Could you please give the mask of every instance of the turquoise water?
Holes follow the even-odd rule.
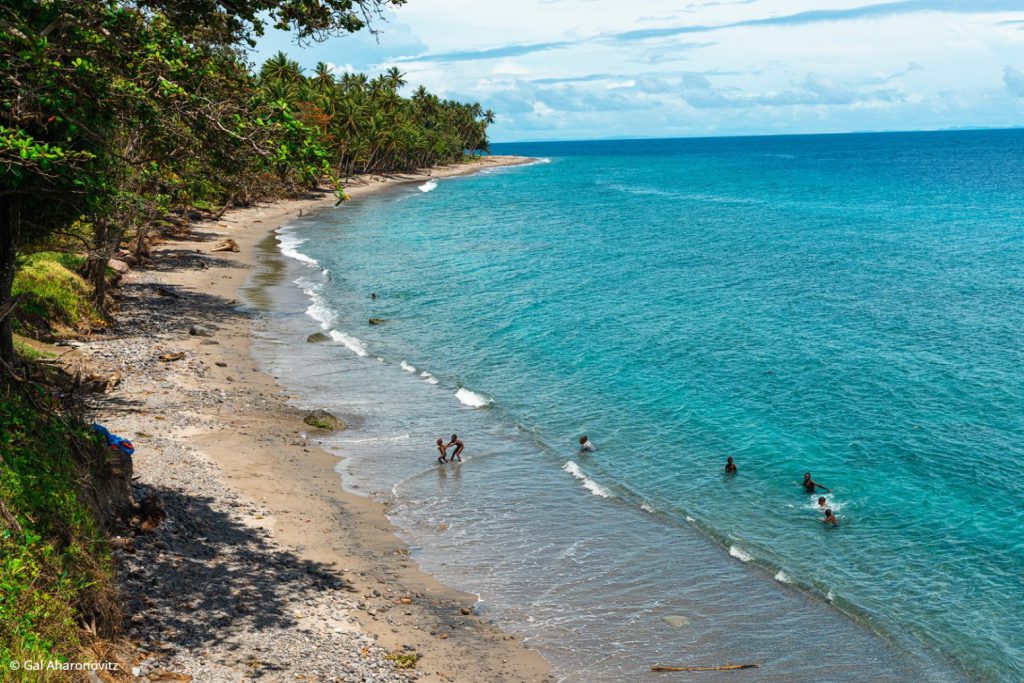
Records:
[[[565,680],[596,681],[642,676],[651,663],[761,661],[751,680],[1024,680],[1024,345],[1024,131],[982,132],[496,145],[496,152],[541,157],[544,162],[397,190],[296,221],[277,236],[289,268],[261,328],[257,354],[307,404],[358,416],[358,427],[332,440],[346,484],[394,500],[394,519],[425,569],[481,596],[480,613],[528,635]],[[806,470],[828,488],[841,525],[827,530],[797,482]],[[432,441],[457,431],[466,444],[467,463],[438,469]],[[304,336],[320,328],[334,332],[331,345],[306,345]],[[720,471],[726,455],[735,456],[740,474],[727,480]],[[578,454],[575,440],[585,431],[600,450]],[[684,616],[684,626],[668,626],[665,616]]]

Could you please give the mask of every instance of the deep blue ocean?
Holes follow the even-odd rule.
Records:
[[[650,664],[762,663],[744,681],[1024,681],[1024,130],[494,145],[495,153],[537,157],[538,163],[396,189],[293,221],[266,248],[263,293],[256,354],[304,406],[327,407],[356,426],[328,440],[346,487],[394,501],[392,516],[422,567],[454,586],[480,594],[479,613],[529,637],[564,681],[646,680]],[[825,529],[814,501],[797,483],[806,471],[827,488],[840,526]],[[464,464],[437,466],[434,440],[457,432],[466,445]],[[333,337],[327,344],[307,344],[306,335],[322,329]],[[598,445],[595,454],[577,451],[583,432]],[[734,478],[721,472],[728,454],[740,467]],[[701,681],[736,680],[732,674],[705,674]]]

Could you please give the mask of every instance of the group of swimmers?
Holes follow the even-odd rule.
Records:
[[[824,511],[824,517],[819,521],[828,526],[835,526],[839,524],[838,520],[832,510],[827,504],[827,499],[823,496],[819,496],[817,500],[817,508]],[[813,495],[820,489],[832,494],[832,490],[812,480],[810,472],[806,472],[801,485],[806,493]],[[737,473],[738,469],[731,455],[727,458],[724,470],[727,475],[733,475]]]
[[[449,442],[445,444],[443,438],[437,438],[436,443],[439,454],[438,463],[453,462],[462,462],[461,453],[464,447],[463,443],[456,434],[452,434]],[[839,523],[832,509],[827,506],[827,500],[824,496],[820,496],[817,501],[817,508],[824,511],[824,517],[819,521],[828,526],[835,526]],[[832,490],[812,480],[810,472],[806,472],[801,485],[806,493],[813,495],[819,488],[831,494]],[[580,452],[597,452],[597,447],[585,434],[579,437]],[[732,456],[728,456],[724,469],[725,474],[734,475],[738,473],[738,468]],[[454,446],[455,449],[450,460],[447,456],[447,450]]]

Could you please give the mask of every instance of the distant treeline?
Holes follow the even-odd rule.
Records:
[[[253,74],[244,51],[270,25],[293,32],[302,41],[318,40],[361,30],[387,6],[404,4],[404,0],[58,0],[8,0],[0,5],[0,359],[9,364],[15,360],[8,306],[19,251],[39,247],[70,249],[87,254],[83,269],[102,311],[108,259],[128,240],[141,253],[151,230],[186,219],[196,210],[216,215],[222,208],[301,192],[324,182],[338,189],[351,174],[400,172],[460,160],[465,154],[488,149],[486,131],[494,116],[477,105],[443,100],[420,87],[409,99],[397,94],[405,82],[397,68],[372,79],[363,74],[336,74],[324,63],[307,75],[284,54],[275,55]]]

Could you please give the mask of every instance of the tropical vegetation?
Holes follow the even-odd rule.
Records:
[[[379,76],[336,72],[324,63],[307,73],[282,53],[253,70],[245,51],[269,27],[291,31],[301,41],[321,40],[369,28],[385,8],[406,0],[6,0],[0,4],[0,669],[8,673],[8,661],[64,659],[81,656],[84,634],[116,631],[120,618],[111,587],[111,566],[104,529],[104,510],[95,493],[107,482],[121,481],[121,494],[128,496],[125,472],[88,428],[38,350],[26,338],[40,338],[103,325],[108,313],[111,256],[123,254],[143,260],[152,235],[187,224],[193,216],[215,216],[227,208],[323,188],[343,196],[345,180],[361,173],[398,173],[450,162],[487,149],[487,127],[495,117],[479,106],[439,98],[421,87],[406,98],[404,74],[394,68]]]
[[[110,257],[126,244],[141,255],[153,230],[189,218],[196,210],[215,213],[227,207],[296,194],[322,184],[341,193],[345,179],[360,173],[393,173],[453,162],[488,147],[486,132],[495,115],[479,106],[439,98],[421,87],[406,98],[399,93],[407,82],[396,67],[377,77],[351,73],[339,74],[323,62],[308,74],[284,54],[277,54],[254,72],[244,50],[270,26],[291,30],[302,40],[317,40],[362,29],[387,6],[404,4],[404,0],[55,0],[9,0],[0,7],[0,265],[0,361],[14,363],[11,316],[6,316],[20,251],[43,249],[74,250],[86,255],[80,271],[91,286],[98,311],[106,309],[106,270]]]

